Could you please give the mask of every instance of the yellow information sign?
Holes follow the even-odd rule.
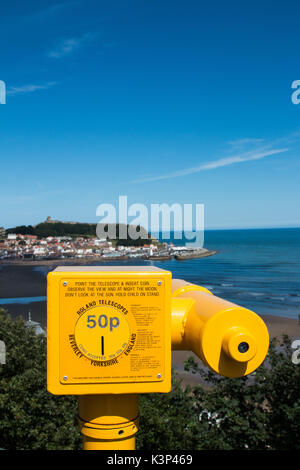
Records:
[[[47,314],[48,372],[48,391],[57,394],[78,394],[168,392],[171,388],[171,273],[154,267],[61,267],[48,274],[48,310]]]

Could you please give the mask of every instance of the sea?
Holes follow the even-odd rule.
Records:
[[[205,248],[212,250],[217,250],[217,254],[207,258],[179,262],[175,260],[165,262],[165,266],[173,272],[173,277],[181,278],[206,287],[214,294],[225,299],[255,311],[260,314],[267,314],[298,319],[300,314],[300,228],[282,228],[278,229],[251,229],[229,230],[205,230],[204,243]],[[181,241],[173,239],[174,246]]]
[[[145,261],[138,259],[100,263],[98,265],[154,265],[172,272],[173,278],[177,278],[201,285],[207,288],[214,294],[227,300],[250,309],[262,315],[273,315],[287,318],[300,319],[300,228],[281,228],[279,229],[250,229],[228,230],[206,230],[204,234],[204,247],[211,250],[216,250],[217,254],[206,258],[178,261],[174,259],[163,261]],[[46,298],[37,297],[35,298],[9,299],[0,299],[0,306],[18,302],[28,306],[36,301],[46,301]],[[170,239],[164,239],[162,234],[158,235],[161,241],[171,242],[175,245],[184,245],[188,240],[175,238],[175,234],[171,233]],[[44,277],[54,267],[44,266],[36,266],[31,269],[39,271]]]

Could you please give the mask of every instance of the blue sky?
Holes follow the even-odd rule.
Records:
[[[210,2],[168,0],[86,1],[12,1],[1,4],[0,57],[0,80],[5,81],[7,89],[6,105],[0,105],[0,141],[1,171],[0,198],[0,226],[9,227],[22,224],[36,224],[50,215],[55,219],[97,222],[96,209],[99,203],[117,204],[119,195],[128,195],[128,203],[180,203],[205,204],[205,228],[300,226],[299,204],[300,186],[300,106],[292,103],[292,81],[300,79],[299,54],[299,2],[244,1]]]

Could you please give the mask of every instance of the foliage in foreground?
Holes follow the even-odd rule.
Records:
[[[137,436],[137,448],[157,450],[237,449],[300,449],[300,365],[292,364],[289,338],[285,337],[280,341],[272,342],[266,362],[253,374],[245,378],[233,379],[222,378],[204,369],[199,369],[191,357],[185,367],[198,374],[205,386],[183,387],[174,377],[172,391],[168,394],[145,394],[140,397],[140,430]],[[42,336],[36,336],[33,330],[27,328],[22,318],[14,322],[4,310],[0,308],[0,339],[5,341],[7,350],[6,365],[0,365],[0,447],[7,449],[80,449],[82,444],[77,425],[77,398],[53,396],[46,391],[46,339]]]
[[[33,328],[26,328],[24,320],[20,319],[14,322],[4,310],[0,308],[0,339],[6,343],[6,365],[0,365],[0,447],[6,449],[73,449],[80,446],[80,437],[77,427],[76,419],[77,409],[77,399],[73,397],[63,397],[50,395],[46,389],[46,338],[41,335],[36,336]]]

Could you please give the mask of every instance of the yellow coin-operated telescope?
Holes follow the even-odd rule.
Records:
[[[50,393],[58,395],[79,395],[79,426],[84,438],[84,449],[104,449],[108,450],[135,449],[135,435],[138,430],[138,394],[171,391],[171,350],[191,350],[209,367],[218,374],[228,377],[241,377],[254,371],[263,361],[269,348],[269,337],[267,329],[261,318],[249,310],[212,295],[207,289],[179,280],[172,280],[171,272],[154,267],[112,267],[78,266],[74,267],[58,267],[47,276],[47,388]]]

